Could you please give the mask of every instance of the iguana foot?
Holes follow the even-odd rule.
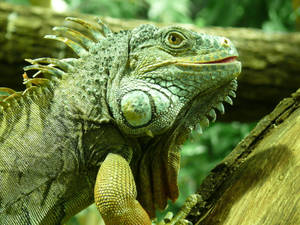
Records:
[[[201,195],[197,194],[191,194],[186,200],[180,211],[173,217],[173,213],[172,212],[168,212],[163,220],[157,223],[152,223],[152,225],[191,225],[193,224],[189,221],[184,218],[189,214],[189,213],[194,206],[199,202],[203,200],[202,199]]]

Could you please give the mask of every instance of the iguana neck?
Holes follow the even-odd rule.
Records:
[[[59,110],[64,109],[69,116],[75,120],[78,119],[90,121],[94,121],[96,123],[102,123],[102,122],[110,119],[107,103],[105,100],[106,96],[106,90],[108,75],[103,66],[102,66],[92,57],[88,57],[84,58],[80,58],[76,60],[76,64],[72,71],[68,71],[67,75],[62,78],[54,92],[54,98],[53,103]]]

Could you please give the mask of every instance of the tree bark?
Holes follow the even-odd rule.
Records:
[[[37,6],[41,7],[50,8],[51,6],[51,0],[41,0],[43,1],[39,0],[30,0],[30,4],[33,6]]]
[[[225,36],[231,39],[237,47],[240,54],[240,59],[243,64],[243,71],[239,79],[239,87],[237,95],[238,96],[233,107],[228,107],[229,112],[220,118],[222,120],[254,121],[271,111],[278,101],[287,96],[294,91],[300,86],[300,33],[266,33],[256,29],[236,28],[199,28],[192,25],[181,25],[196,31]],[[73,26],[75,25],[64,21],[65,16],[73,16],[91,20],[95,17],[74,12],[62,13],[57,13],[50,10],[41,8],[10,5],[6,3],[0,3],[0,66],[2,74],[0,78],[0,86],[6,86],[17,89],[23,89],[21,76],[22,72],[22,67],[25,65],[24,58],[35,58],[47,56],[60,58],[73,56],[71,51],[67,47],[60,43],[42,38],[44,35],[54,33],[50,30],[54,26],[68,25]],[[150,23],[149,21],[102,18],[115,31],[122,29],[130,29],[144,23]],[[156,24],[159,25],[168,25],[166,24]]]
[[[263,118],[246,138],[218,165],[214,168],[201,185],[199,191],[205,202],[198,206],[198,211],[193,211],[189,218],[196,225],[287,225],[293,225],[300,224],[300,89],[290,97],[285,99],[279,103],[272,113]],[[207,213],[207,217],[200,219],[202,216],[196,216],[196,212]]]

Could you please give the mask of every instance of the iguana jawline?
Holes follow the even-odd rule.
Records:
[[[212,61],[183,61],[185,60],[175,62],[176,65],[187,66],[195,66],[211,64],[220,64],[237,63],[241,63],[235,59],[237,59],[237,56],[230,56],[228,57]]]
[[[225,65],[223,64],[241,63],[235,59],[237,59],[237,56],[231,56],[229,57],[228,57],[214,61],[209,61],[203,62],[178,60],[168,60],[157,63],[152,65],[146,66],[145,67],[140,69],[139,73],[145,73],[151,71],[152,71],[163,66],[172,65],[172,64],[178,66],[186,66],[199,67],[206,66],[209,64],[220,64]]]
[[[214,61],[208,62],[202,62],[198,64],[206,64],[221,63],[228,63],[236,61],[237,57],[238,56],[229,56],[231,57],[226,57],[226,58]]]

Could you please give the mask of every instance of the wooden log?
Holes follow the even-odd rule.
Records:
[[[278,101],[287,96],[294,91],[300,86],[300,33],[266,33],[257,29],[235,28],[199,28],[192,25],[182,24],[181,25],[196,31],[225,36],[229,38],[235,43],[240,53],[240,59],[243,64],[243,71],[239,79],[239,88],[234,107],[228,107],[229,112],[219,119],[229,121],[235,120],[244,121],[255,121],[271,111]],[[54,33],[51,29],[54,26],[67,25],[71,27],[75,25],[67,22],[63,19],[67,16],[73,16],[93,20],[94,16],[81,14],[73,12],[63,13],[59,13],[43,8],[12,5],[0,2],[0,65],[1,71],[0,82],[0,86],[6,86],[17,89],[23,89],[21,76],[22,72],[22,67],[25,65],[24,58],[34,58],[47,56],[60,58],[72,56],[72,52],[67,47],[60,43],[53,41],[43,39],[43,35]],[[149,21],[116,19],[106,17],[102,19],[115,31],[122,29],[131,29],[143,23],[150,23]],[[160,26],[169,24],[156,24]]]
[[[220,164],[215,167],[204,181],[200,187],[199,192],[206,202],[198,206],[198,211],[192,212],[189,218],[197,225],[280,225],[296,225],[300,224],[300,89],[290,97],[285,99],[278,104],[274,111],[262,119],[252,131]],[[207,213],[206,217],[201,219],[201,216],[196,214],[200,212],[203,214]]]

